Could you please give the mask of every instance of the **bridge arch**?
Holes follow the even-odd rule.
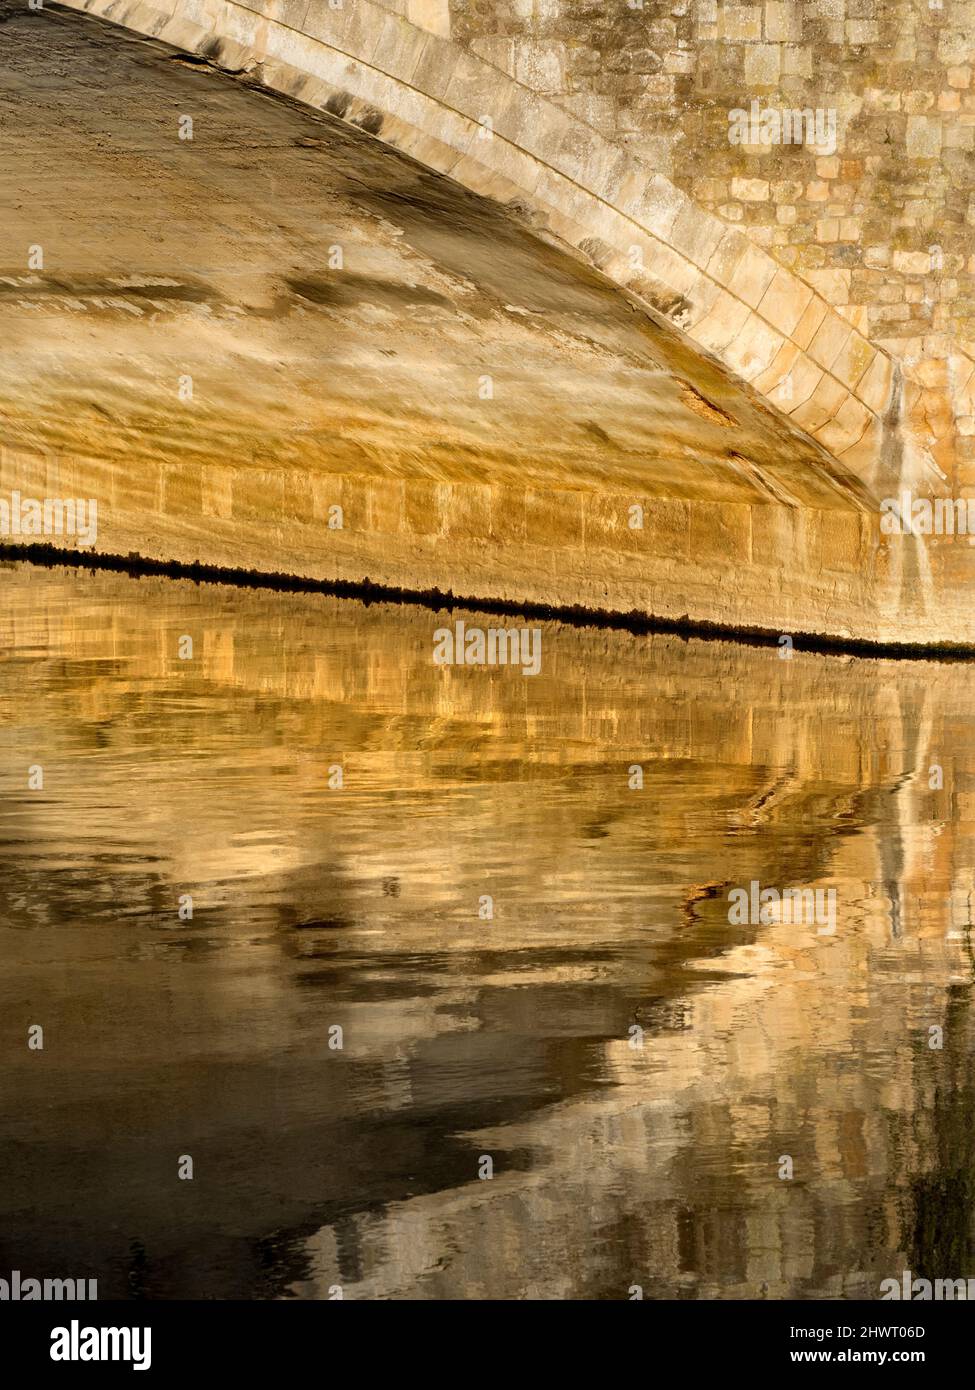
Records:
[[[369,0],[65,0],[66,4],[164,41],[359,126],[474,191],[528,210],[539,227],[582,252],[600,271],[635,294],[733,373],[870,488],[897,481],[885,439],[885,419],[893,403],[895,363],[812,288],[737,229],[694,204],[676,185],[598,131],[448,36],[444,8],[435,0],[412,0],[409,11],[428,28]]]
[[[55,12],[18,10],[10,19],[36,47],[66,45],[51,101],[35,113],[15,82],[11,148],[30,195],[11,211],[11,246],[47,242],[54,252],[45,275],[3,274],[3,356],[21,357],[1,392],[0,482],[24,494],[105,498],[98,548],[108,555],[271,571],[314,581],[371,582],[417,594],[447,589],[466,600],[581,608],[716,625],[920,645],[973,642],[967,539],[929,550],[913,535],[886,546],[877,506],[902,479],[900,384],[892,357],[793,273],[606,136],[459,43],[365,0],[123,0],[69,0]],[[362,256],[349,275],[322,276],[332,197]],[[488,413],[471,406],[471,362],[507,353],[506,393]],[[193,89],[212,141],[177,147],[168,116]],[[352,367],[338,391],[314,376],[337,343]],[[438,0],[390,0],[442,30]],[[173,406],[174,381],[203,382],[192,411]],[[292,244],[277,218],[275,180],[300,231]],[[479,276],[465,276],[466,232],[477,224]],[[72,125],[71,72],[76,59],[85,118]],[[49,152],[56,174],[34,186],[38,151]],[[539,313],[518,302],[527,284],[539,292]],[[338,503],[346,525],[327,529]],[[58,158],[79,177],[57,178]],[[261,100],[261,87],[294,103]],[[273,130],[273,160],[259,154]]]

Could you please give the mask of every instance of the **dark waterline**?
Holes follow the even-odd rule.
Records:
[[[378,603],[419,607],[451,612],[458,610],[563,623],[570,626],[612,630],[640,634],[669,634],[702,640],[731,641],[747,647],[778,647],[783,634],[799,640],[804,652],[880,659],[969,662],[975,659],[975,645],[965,644],[895,642],[826,635],[797,629],[784,634],[779,630],[695,620],[686,616],[674,619],[632,611],[627,613],[573,605],[552,605],[454,594],[451,590],[414,590],[362,581],[324,580],[276,572],[147,558],[134,554],[125,556],[96,552],[70,551],[46,542],[18,545],[0,545],[0,560],[24,561],[48,568],[72,568],[125,575],[132,578],[159,577],[284,593],[316,594],[353,599],[366,605]]]

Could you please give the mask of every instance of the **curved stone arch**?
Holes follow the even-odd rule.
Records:
[[[714,357],[866,484],[875,486],[890,466],[884,426],[894,389],[894,362],[800,278],[781,265],[741,232],[701,209],[671,182],[582,122],[483,58],[366,0],[256,0],[62,0],[66,4],[197,54],[230,71],[250,70],[266,87],[355,123],[421,163],[479,193],[526,207],[552,233],[585,254],[604,274],[648,302],[705,353]]]

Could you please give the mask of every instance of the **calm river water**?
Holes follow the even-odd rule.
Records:
[[[0,571],[0,848],[4,910],[0,919],[0,1274],[98,1278],[100,1297],[509,1298],[693,1298],[878,1297],[880,1281],[908,1269],[931,1278],[974,1276],[975,1110],[972,923],[975,744],[971,669],[962,665],[857,660],[542,624],[542,672],[433,665],[433,631],[454,618],[425,610],[5,564]],[[731,925],[728,893],[753,883],[835,890],[835,930],[784,921]]]

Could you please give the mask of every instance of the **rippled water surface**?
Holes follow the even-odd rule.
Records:
[[[433,630],[452,619],[419,609],[7,565],[0,569],[0,837],[5,906],[0,923],[0,1272],[98,1278],[100,1296],[526,1298],[720,1297],[877,1297],[880,1280],[908,1268],[933,1278],[975,1275],[972,1222],[975,1175],[971,924],[975,748],[971,667],[867,661],[542,625],[542,674],[433,665]],[[728,893],[751,882],[836,889],[836,925],[730,925]],[[27,1048],[28,1028],[40,1024],[44,1050]]]

